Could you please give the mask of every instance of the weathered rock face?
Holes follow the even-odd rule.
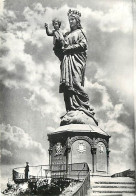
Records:
[[[75,111],[70,111],[64,115],[61,119],[61,120],[60,126],[71,124],[87,124],[98,125],[98,123],[93,116],[91,117],[84,113],[84,111],[81,111],[77,110]]]

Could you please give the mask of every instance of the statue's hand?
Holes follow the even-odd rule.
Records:
[[[71,46],[66,46],[68,47],[62,47],[62,50],[64,54],[71,50]]]
[[[48,28],[48,24],[46,22],[45,24],[45,28]]]
[[[64,35],[64,37],[67,37],[70,33],[71,32],[66,32]]]
[[[82,46],[79,44],[72,44],[74,45],[70,45],[64,48],[65,49],[62,48],[64,54],[71,51],[76,51],[80,49],[81,50],[82,50]]]

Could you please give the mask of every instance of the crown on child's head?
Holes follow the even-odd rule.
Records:
[[[68,17],[73,16],[77,17],[81,17],[81,13],[79,11],[75,10],[73,10],[69,9],[68,13]]]

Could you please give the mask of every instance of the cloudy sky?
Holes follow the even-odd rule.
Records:
[[[132,4],[130,0],[89,0],[70,0],[13,0],[5,0],[4,7],[1,19],[1,29],[2,33],[1,37],[0,58],[0,104],[1,114],[0,119],[1,127],[1,149],[3,170],[2,175],[7,174],[7,169],[18,165],[24,166],[26,161],[30,161],[30,165],[44,164],[48,164],[48,148],[47,133],[51,132],[59,126],[61,116],[66,113],[63,100],[63,95],[59,93],[59,89],[60,65],[59,61],[52,51],[53,44],[52,37],[48,37],[45,32],[44,25],[45,21],[49,24],[50,30],[52,27],[51,22],[53,18],[58,17],[62,22],[61,28],[65,33],[69,28],[67,14],[68,8],[75,8],[82,12],[82,25],[87,36],[88,40],[88,54],[85,84],[85,88],[90,98],[90,104],[95,108],[96,116],[100,127],[106,131],[111,135],[110,144],[110,165],[111,173],[134,168],[134,139],[133,84],[133,25]]]

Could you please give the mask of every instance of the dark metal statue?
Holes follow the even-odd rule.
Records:
[[[67,112],[72,111],[82,111],[93,119],[97,125],[97,121],[94,118],[94,113],[92,108],[90,107],[88,94],[84,91],[84,82],[86,65],[87,55],[87,39],[81,25],[81,19],[80,21],[81,14],[79,11],[73,10],[69,10],[68,12],[68,16],[70,27],[70,31],[63,36],[63,38],[56,39],[56,40],[60,41],[61,49],[59,50],[59,54],[62,58],[59,57],[61,64],[60,68],[61,72],[60,83],[59,92],[64,94],[64,98],[66,109]],[[56,31],[53,31],[52,35],[56,35],[55,34]],[[48,32],[47,27],[46,28],[46,32]],[[54,44],[54,48],[56,47]],[[60,37],[62,36],[57,36]]]

